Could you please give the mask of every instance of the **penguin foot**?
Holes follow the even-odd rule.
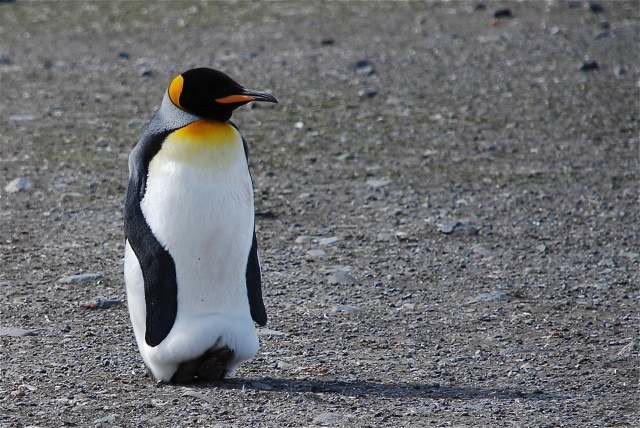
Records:
[[[214,351],[209,351],[203,356],[204,358],[198,369],[198,379],[208,382],[212,382],[222,380],[227,373],[227,368],[229,363],[233,357],[233,351],[226,346]]]
[[[198,382],[196,381],[212,382],[222,380],[227,373],[227,367],[233,356],[233,351],[226,346],[215,350],[210,350],[201,356],[195,359],[181,363],[169,382],[180,384]]]

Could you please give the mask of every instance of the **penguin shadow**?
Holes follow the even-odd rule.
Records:
[[[275,378],[245,379],[228,378],[224,381],[210,384],[200,384],[199,388],[215,388],[233,390],[251,390],[267,392],[310,393],[329,393],[347,396],[375,396],[387,398],[420,398],[443,399],[460,399],[464,400],[485,399],[512,400],[516,399],[527,400],[547,400],[561,398],[557,395],[546,393],[540,390],[529,392],[515,389],[501,388],[484,388],[480,387],[411,383],[383,383],[367,381],[350,381],[303,379],[279,379]]]

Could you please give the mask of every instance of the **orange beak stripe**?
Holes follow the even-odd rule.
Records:
[[[230,95],[225,97],[219,98],[215,100],[217,103],[224,104],[240,103],[245,102],[249,102],[254,100],[254,96],[244,95]]]

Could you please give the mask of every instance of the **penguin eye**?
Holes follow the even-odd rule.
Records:
[[[184,79],[181,75],[177,75],[172,81],[169,86],[168,91],[169,97],[172,102],[177,106],[181,108],[179,100],[182,93],[184,83]]]

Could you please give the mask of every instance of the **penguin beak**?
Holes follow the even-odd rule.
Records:
[[[243,89],[241,93],[227,96],[220,98],[216,99],[215,101],[220,104],[232,104],[245,103],[255,101],[261,101],[265,102],[278,103],[278,100],[271,94],[267,92],[247,90]]]

